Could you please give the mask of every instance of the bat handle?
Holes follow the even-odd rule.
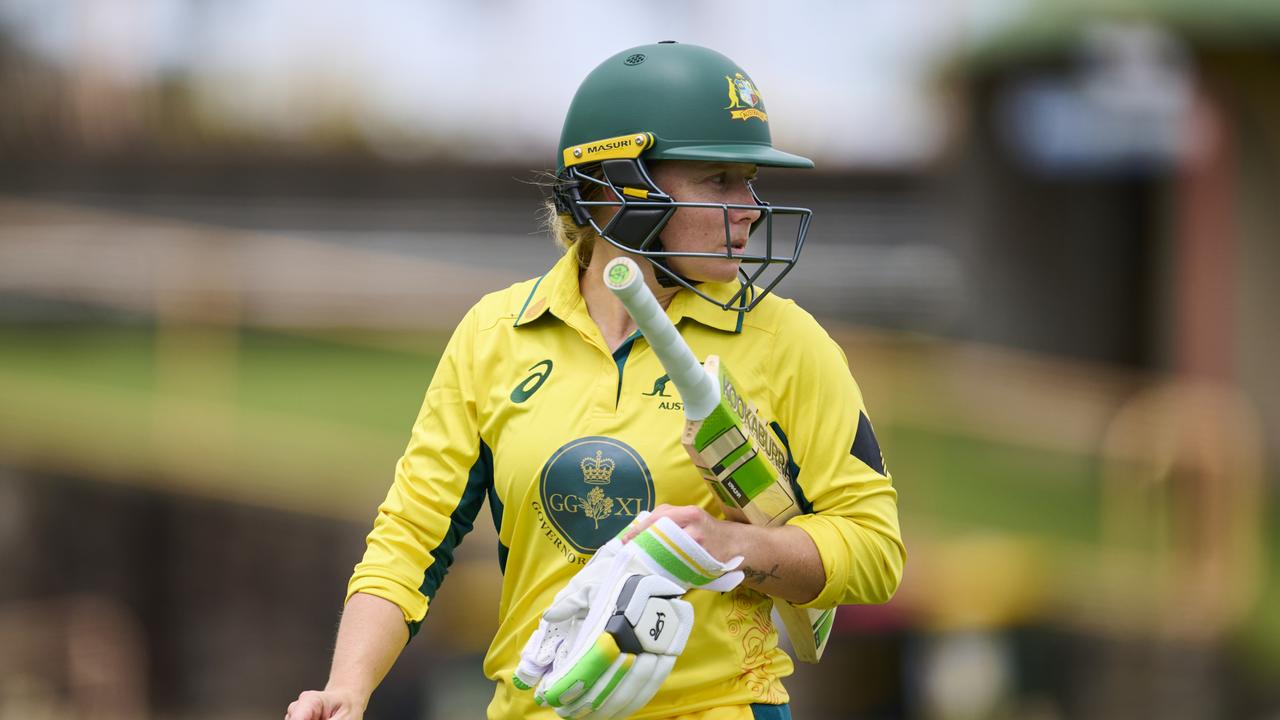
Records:
[[[616,258],[607,264],[604,271],[604,282],[624,306],[655,353],[682,397],[686,418],[691,421],[704,420],[719,402],[719,393],[716,382],[703,368],[662,308],[645,282],[639,266],[626,256]]]

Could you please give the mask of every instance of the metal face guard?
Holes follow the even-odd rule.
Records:
[[[804,243],[813,213],[807,208],[774,206],[760,199],[753,186],[748,183],[755,205],[677,202],[657,187],[640,159],[613,159],[599,163],[599,178],[575,166],[565,169],[555,192],[556,207],[571,214],[578,225],[590,225],[600,237],[619,249],[648,259],[659,272],[659,279],[667,286],[679,285],[727,311],[749,311],[767,295],[796,264]],[[660,233],[678,208],[719,208],[723,213],[725,236],[725,252],[674,252],[663,249]],[[720,301],[698,288],[696,283],[677,274],[667,266],[666,259],[673,257],[728,258],[739,261],[739,289],[728,300]],[[757,211],[761,215],[751,226],[751,237],[764,225],[764,253],[733,255],[729,211],[737,209]],[[774,233],[774,215],[798,216],[796,235],[788,251],[775,252]],[[583,200],[584,189],[593,186],[609,189],[618,200]],[[615,207],[619,210],[602,228],[590,213],[592,207]],[[775,273],[766,278],[772,268]]]

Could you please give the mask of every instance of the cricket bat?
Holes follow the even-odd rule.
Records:
[[[629,258],[621,257],[610,262],[604,270],[604,282],[626,308],[681,395],[686,421],[681,440],[697,469],[723,507],[727,518],[762,526],[779,526],[801,512],[792,490],[786,452],[758,412],[756,406],[738,393],[736,383],[718,356],[711,356],[701,365],[645,283],[639,267]],[[790,639],[798,661],[818,662],[828,640],[835,610],[802,610],[774,597],[775,607]]]

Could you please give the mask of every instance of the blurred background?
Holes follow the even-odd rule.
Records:
[[[768,102],[776,145],[817,159],[817,171],[764,173],[759,189],[768,200],[816,210],[804,258],[779,289],[817,315],[844,347],[877,426],[896,486],[910,558],[901,592],[888,606],[842,608],[827,659],[790,680],[796,718],[976,719],[991,718],[1280,718],[1280,323],[1280,5],[1266,0],[902,0],[597,3],[242,0],[0,0],[0,718],[276,718],[300,690],[323,686],[343,592],[448,333],[480,294],[544,272],[557,253],[536,220],[543,198],[534,171],[552,168],[560,121],[578,81],[600,61],[623,48],[669,38],[712,46],[748,68]],[[480,718],[491,691],[479,664],[496,622],[495,530],[484,517],[464,544],[422,630],[372,701],[368,718]]]

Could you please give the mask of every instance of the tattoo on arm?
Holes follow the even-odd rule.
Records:
[[[771,578],[781,580],[782,578],[776,572],[780,565],[776,564],[769,570],[760,570],[748,567],[742,567],[746,582],[759,583]]]

